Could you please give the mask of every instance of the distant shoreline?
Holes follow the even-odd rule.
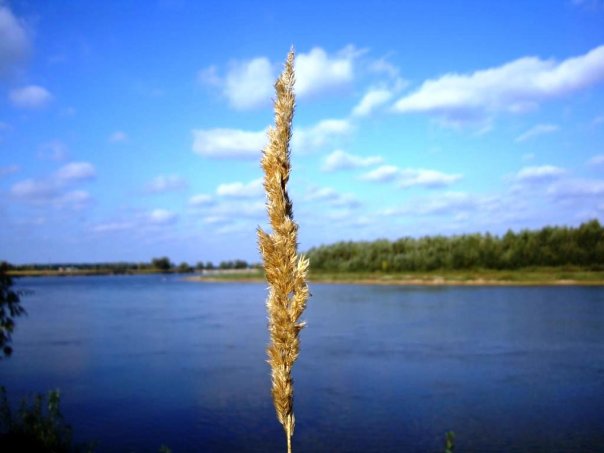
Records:
[[[549,270],[517,271],[490,271],[434,273],[412,273],[396,275],[389,274],[377,275],[371,275],[348,273],[311,273],[309,279],[310,283],[376,285],[411,286],[604,286],[604,272],[598,271],[565,271],[553,272]],[[185,281],[197,282],[228,283],[265,282],[264,275],[258,272],[248,272],[250,273],[186,276]]]
[[[428,287],[435,286],[477,286],[520,286],[524,287],[537,286],[604,286],[604,281],[553,280],[549,281],[524,281],[486,280],[480,279],[464,281],[445,280],[441,281],[413,279],[407,280],[382,280],[378,279],[372,280],[340,280],[314,279],[310,278],[308,283],[315,284],[346,285],[346,284],[357,285],[405,286],[424,286]],[[242,279],[229,279],[194,277],[186,277],[184,280],[192,282],[205,283],[265,283],[264,279],[256,278]]]
[[[604,271],[594,271],[574,269],[539,268],[526,270],[504,271],[480,270],[472,271],[412,272],[399,274],[311,272],[309,279],[310,283],[340,284],[377,285],[412,286],[604,286]],[[76,270],[65,271],[53,270],[29,271],[12,271],[8,273],[14,277],[60,277],[121,275],[125,276],[140,275],[169,275],[180,276],[183,280],[191,282],[234,283],[262,283],[266,281],[263,272],[255,270],[218,270],[206,271],[202,274],[154,271],[129,271],[121,273],[110,270]]]

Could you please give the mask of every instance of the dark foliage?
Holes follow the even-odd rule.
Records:
[[[247,269],[249,266],[247,262],[243,260],[239,260],[229,261],[224,261],[220,262],[219,267],[221,269]]]
[[[152,268],[164,271],[168,271],[172,268],[174,267],[174,266],[169,259],[170,258],[164,257],[160,257],[162,258],[153,258],[151,262],[151,264]]]
[[[330,245],[313,248],[307,253],[311,269],[316,271],[349,272],[387,272],[480,269],[510,270],[528,267],[555,267],[562,266],[577,267],[594,270],[604,270],[604,229],[597,220],[591,220],[576,228],[564,227],[547,227],[534,231],[524,230],[517,233],[509,231],[501,237],[488,234],[470,234],[450,237],[442,236],[423,237],[418,239],[406,237],[393,241],[383,239],[371,242],[340,242]]]
[[[59,407],[60,396],[58,391],[50,391],[47,396],[38,394],[31,401],[23,400],[18,410],[13,414],[4,388],[0,386],[0,452],[48,452],[57,453],[83,451],[92,451],[92,446],[81,447],[72,445],[72,431],[70,426],[65,423]]]
[[[20,304],[20,294],[12,289],[12,279],[7,273],[9,266],[6,262],[0,262],[0,352],[0,357],[5,357],[10,356],[12,352],[11,341],[11,336],[15,326],[14,318],[22,315],[26,313],[24,309]]]

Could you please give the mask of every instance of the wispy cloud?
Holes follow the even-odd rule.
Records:
[[[378,109],[386,104],[403,89],[408,86],[409,82],[402,78],[398,68],[384,58],[374,60],[363,61],[363,69],[372,79],[378,75],[379,79],[374,81],[366,90],[362,97],[352,110],[351,115],[354,117],[365,117],[370,115]]]
[[[557,199],[567,199],[571,198],[584,199],[588,197],[599,199],[604,195],[604,180],[582,179],[573,179],[571,180],[563,180],[551,185],[548,189],[547,193]]]
[[[521,156],[521,160],[526,162],[534,160],[536,156],[535,155],[534,153],[526,153]]]
[[[377,168],[362,175],[361,178],[362,180],[376,182],[384,182],[392,180],[396,178],[399,174],[399,168],[395,166],[391,165],[384,165]]]
[[[415,169],[409,168],[401,169],[392,165],[384,165],[360,176],[362,180],[377,182],[395,181],[398,187],[403,188],[408,188],[416,186],[421,186],[429,188],[434,188],[448,186],[460,180],[463,176],[460,174],[451,174],[429,169]]]
[[[515,139],[515,142],[519,143],[523,142],[541,135],[550,134],[555,132],[559,130],[559,127],[557,125],[549,124],[539,124],[529,129],[520,135]]]
[[[11,195],[15,198],[28,203],[37,204],[46,204],[53,207],[60,208],[82,209],[92,204],[93,198],[87,191],[79,190],[64,191],[62,187],[52,181],[46,181],[31,179],[27,179],[16,183],[11,188]]]
[[[59,140],[55,140],[48,142],[44,143],[39,147],[38,158],[46,160],[62,161],[68,158],[68,148],[66,144]]]
[[[7,5],[0,1],[0,76],[9,75],[26,59],[30,49],[30,39],[26,28],[22,20],[18,19]]]
[[[63,166],[56,172],[55,177],[58,182],[63,183],[75,181],[82,181],[94,179],[96,175],[95,167],[90,162],[73,162]]]
[[[383,158],[379,156],[375,156],[363,157],[347,153],[341,150],[336,150],[324,158],[322,171],[327,172],[331,172],[339,170],[351,169],[365,167],[382,163],[383,162]]]
[[[324,119],[312,126],[306,127],[300,127],[294,128],[292,139],[292,148],[299,152],[306,152],[313,151],[330,144],[337,138],[348,135],[353,129],[351,122],[346,119]]]
[[[468,213],[479,210],[494,210],[499,204],[496,198],[492,197],[475,195],[464,192],[446,192],[437,196],[421,197],[411,201],[400,207],[390,208],[384,211],[383,214],[388,215],[422,215],[426,216],[431,215],[456,214]]]
[[[549,165],[545,165],[541,166],[531,166],[525,167],[518,171],[514,178],[520,182],[527,182],[532,183],[537,182],[550,181],[559,177],[565,174],[566,170],[560,167]]]
[[[330,187],[312,187],[307,193],[305,197],[305,201],[319,201],[328,203],[331,206],[337,208],[355,208],[361,205],[360,201],[353,193],[341,193]]]
[[[448,174],[438,171],[426,169],[403,169],[400,173],[399,187],[404,188],[415,186],[423,186],[432,188],[448,186],[458,181],[462,178],[462,174]]]
[[[261,150],[265,145],[267,141],[267,130],[265,129],[258,131],[248,131],[239,129],[217,128],[212,129],[199,129],[193,130],[193,151],[205,157],[224,158],[259,158]]]
[[[46,88],[36,85],[31,85],[14,89],[9,92],[9,98],[11,102],[15,107],[25,109],[39,109],[44,107],[50,103],[53,97],[51,93]]]
[[[196,207],[205,206],[212,204],[214,200],[213,199],[211,195],[205,194],[197,194],[191,197],[190,197],[188,202],[190,206]]]
[[[571,2],[574,6],[582,8],[593,11],[598,11],[604,9],[604,0],[571,0]]]
[[[205,205],[201,211],[206,219],[210,217],[217,219],[219,218],[224,220],[224,222],[231,222],[239,220],[252,219],[259,221],[263,219],[266,215],[266,207],[264,201],[256,201],[248,199],[239,199],[226,197],[221,200],[217,200],[213,203]]]
[[[35,204],[47,203],[56,207],[83,207],[89,205],[92,199],[88,192],[72,188],[75,184],[87,181],[95,178],[96,171],[93,165],[87,162],[73,162],[63,166],[49,177],[42,179],[38,179],[30,178],[16,182],[10,189],[10,194],[14,199]]]
[[[40,202],[49,201],[56,197],[58,193],[58,189],[57,185],[47,181],[36,180],[31,178],[16,182],[11,188],[11,194],[15,197],[22,200],[34,202]]]
[[[600,154],[593,156],[588,162],[589,165],[593,166],[597,166],[604,165],[604,154]]]
[[[81,190],[75,190],[64,193],[60,196],[55,200],[54,199],[54,204],[60,208],[65,208],[77,210],[81,210],[84,209],[93,203],[93,198],[88,191]]]
[[[188,185],[186,180],[180,176],[175,174],[168,175],[160,175],[156,177],[145,186],[145,192],[155,194],[181,190],[186,189]]]
[[[109,135],[108,140],[111,143],[119,143],[124,142],[128,140],[128,136],[125,132],[121,131],[115,131]]]
[[[604,81],[604,46],[600,46],[583,55],[571,58],[558,62],[552,59],[545,60],[535,57],[524,57],[497,67],[480,70],[470,74],[447,74],[438,78],[425,81],[420,88],[398,100],[394,106],[394,111],[401,113],[422,112],[435,115],[450,121],[462,122],[468,120],[474,120],[498,112],[520,113],[534,108],[547,99],[565,96]]]
[[[238,198],[259,198],[263,193],[263,181],[261,177],[247,183],[237,182],[221,184],[217,187],[216,192],[217,195],[225,197]]]
[[[391,90],[384,88],[378,88],[374,89],[369,89],[358,103],[353,109],[352,114],[354,116],[366,116],[370,114],[378,107],[385,104],[390,101],[394,94]]]
[[[16,173],[21,169],[18,165],[10,165],[8,166],[0,167],[0,177],[1,177]]]
[[[169,210],[163,209],[155,209],[150,211],[145,215],[149,223],[153,225],[168,225],[176,223],[178,219],[178,215],[174,212]]]
[[[149,210],[130,212],[126,218],[120,218],[108,221],[93,224],[89,227],[91,232],[103,235],[110,235],[125,232],[131,237],[134,233],[141,233],[145,235],[152,230],[154,234],[163,228],[177,223],[179,219],[179,215],[175,212],[170,210],[159,208]]]
[[[109,222],[97,224],[92,226],[91,231],[98,233],[110,233],[130,230],[136,228],[136,223],[128,221],[124,221],[122,222]]]

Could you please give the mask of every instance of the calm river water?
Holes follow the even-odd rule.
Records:
[[[604,452],[604,287],[405,287],[314,284],[305,318],[309,325],[302,332],[302,351],[294,370],[296,428],[293,450],[300,452],[442,452],[445,431],[455,431],[459,452]],[[163,443],[175,452],[283,452],[286,444],[271,404],[269,370],[264,357],[267,340],[264,284],[195,283],[182,281],[178,276],[123,276],[19,279],[16,287],[34,290],[22,300],[29,316],[17,320],[13,357],[0,363],[0,383],[6,386],[11,398],[57,388],[61,390],[63,411],[78,441],[96,440],[98,452],[156,452]]]

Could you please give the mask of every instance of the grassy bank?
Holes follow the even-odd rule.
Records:
[[[604,271],[596,271],[567,268],[531,268],[518,270],[472,270],[417,272],[394,273],[360,272],[310,272],[310,281],[320,283],[391,284],[410,285],[600,285],[604,285]],[[264,274],[254,269],[247,272],[232,273],[192,276],[187,280],[200,281],[236,282],[264,281]]]

